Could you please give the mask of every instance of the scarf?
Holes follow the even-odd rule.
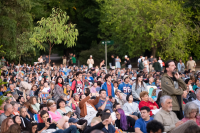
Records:
[[[62,84],[58,83],[59,86],[62,87]]]

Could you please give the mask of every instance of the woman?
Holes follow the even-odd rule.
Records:
[[[59,112],[61,116],[65,116],[68,114],[66,113],[73,112],[73,111],[70,107],[66,106],[66,103],[64,99],[58,99],[57,104],[57,112]]]
[[[195,121],[198,126],[200,126],[200,120],[199,111],[199,107],[193,102],[189,102],[187,103],[186,104],[184,110],[184,115],[185,117],[180,121],[185,122],[187,122],[185,121],[191,120]]]
[[[120,60],[119,56],[116,56],[115,63],[116,61],[116,68],[121,68],[120,61],[121,63],[121,58]]]
[[[22,105],[25,106],[27,109],[27,111],[31,118],[33,118],[34,114],[36,114],[38,113],[34,110],[29,102],[26,102]]]
[[[34,96],[30,98],[30,102],[31,106],[33,109],[34,113],[36,113],[37,115],[37,113],[40,109],[40,105],[37,101],[35,96]]]
[[[147,83],[143,82],[143,76],[140,72],[137,76],[136,81],[137,82],[133,83],[132,88],[132,94],[135,101],[139,101],[137,100],[141,101],[140,97],[140,93],[143,91],[148,91],[147,88],[146,84]]]
[[[6,133],[10,127],[10,126],[14,124],[13,119],[10,117],[8,117],[2,122],[1,127],[1,133]]]
[[[78,107],[80,99],[80,97],[78,93],[74,93],[73,96],[73,98],[69,101],[68,106],[69,106],[74,110],[76,110],[77,106]]]
[[[17,102],[14,101],[12,102],[11,103],[13,107],[13,115],[19,115],[19,111],[18,110],[19,106]]]
[[[133,96],[131,95],[127,95],[126,99],[127,101],[128,102],[124,104],[123,107],[124,112],[130,115],[134,115],[138,117],[135,118],[136,120],[141,117],[140,112],[138,106],[138,104],[134,102],[133,101]]]
[[[54,95],[53,91],[55,87],[55,84],[53,83],[50,84],[49,97],[50,95],[52,99],[54,99]]]
[[[149,62],[147,57],[146,55],[144,62],[143,61],[144,65],[145,69],[146,67],[147,72],[149,72]]]
[[[149,98],[148,93],[149,92],[144,91],[140,93],[141,102],[139,104],[139,109],[140,109],[144,106],[146,106],[150,108],[152,110],[159,109],[159,107],[155,101],[151,98]],[[150,116],[154,115],[153,114],[151,110],[150,112]]]
[[[119,90],[117,88],[115,91],[115,98],[117,102],[121,105],[121,107],[127,102],[126,99],[127,95]]]
[[[129,116],[126,116],[123,110],[121,109],[117,109],[115,113],[116,113],[117,120],[115,121],[116,127],[117,127],[123,131],[130,132],[135,132],[135,120]]]
[[[105,70],[106,65],[105,64],[105,60],[102,60],[101,64],[100,62],[100,68],[104,70]]]
[[[19,125],[21,125],[21,119],[19,115],[15,115],[13,118],[13,122]]]
[[[30,123],[32,124],[32,127],[30,133],[37,133],[37,127],[38,123],[34,122]]]
[[[87,96],[83,95],[81,96],[81,100],[79,104],[79,107],[81,111],[80,116],[87,120],[89,125],[91,121],[96,115],[97,113],[97,111],[95,107],[96,103],[97,105],[99,101],[99,95],[97,92],[95,96],[96,96],[96,99],[89,99],[91,98],[93,93],[90,93],[90,95],[86,97]]]
[[[38,86],[34,85],[32,87],[29,95],[31,96],[35,96],[35,93],[37,89],[37,87]]]
[[[58,76],[56,80],[56,84],[53,92],[54,94],[54,98],[56,103],[59,98],[64,98],[65,95],[63,89],[63,78],[60,76]]]
[[[178,71],[178,72],[183,73],[184,73],[185,69],[185,66],[181,59],[180,58],[178,65],[177,63]]]
[[[19,125],[17,124],[13,124],[13,126],[12,124],[6,133],[21,133],[21,129]]]
[[[161,72],[163,69],[163,60],[162,62],[161,57],[159,57],[158,63],[159,61],[161,68]]]

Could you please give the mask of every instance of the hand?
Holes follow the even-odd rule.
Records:
[[[51,118],[51,123],[53,123],[57,125],[58,123],[52,119]]]
[[[49,128],[50,124],[49,122],[45,122],[45,127],[48,128]]]
[[[109,123],[109,119],[105,119],[102,123],[104,125],[108,125]]]
[[[96,97],[99,97],[99,93],[96,93]]]
[[[154,100],[153,99],[149,97],[149,101],[153,103],[154,103]]]
[[[106,102],[109,101],[109,97],[107,95],[106,100]]]
[[[176,123],[175,126],[177,127],[184,123],[185,122],[180,121]]]
[[[131,117],[136,120],[138,119],[138,117],[134,115],[128,115]]]
[[[181,76],[177,73],[179,72],[175,73],[175,75],[174,75],[176,79],[179,79],[180,77]]]

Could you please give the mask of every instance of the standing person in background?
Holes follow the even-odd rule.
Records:
[[[181,59],[180,58],[178,65],[177,63],[178,71],[178,72],[183,73],[184,73],[185,69],[185,66]]]
[[[165,72],[163,76],[162,77],[161,81],[162,95],[167,95],[171,96],[173,103],[172,102],[173,106],[172,109],[175,114],[176,112],[177,117],[180,119],[184,118],[183,117],[183,96],[182,98],[183,90],[184,92],[187,88],[187,87],[185,83],[180,77],[178,73],[174,74],[173,73],[175,72],[175,68],[176,68],[175,64],[173,60],[170,60],[165,63]]]
[[[191,55],[189,61],[187,61],[187,70],[192,69],[190,70],[195,71],[196,63],[193,59],[192,61],[192,57]]]
[[[88,69],[93,68],[94,62],[93,58],[92,60],[92,55],[90,55],[90,57],[87,61],[87,63],[89,67],[90,68]]]
[[[5,56],[2,56],[1,63],[2,66],[5,66],[6,62],[5,58],[3,57]]]
[[[114,87],[111,81],[111,75],[110,74],[106,74],[105,76],[105,80],[106,82],[102,85],[102,89],[106,90],[107,96],[110,96],[115,97],[114,88]]]
[[[149,72],[149,61],[146,55],[144,62],[143,61],[144,65],[145,69],[146,67],[147,72]]]
[[[120,60],[119,56],[116,56],[115,62],[116,64],[116,68],[121,68],[120,61],[121,63],[121,58]]]
[[[48,64],[50,60],[48,55],[46,55],[45,62],[45,64]]]
[[[138,67],[140,63],[143,58],[143,62],[145,58],[141,55],[139,59],[138,57]]]
[[[127,63],[128,69],[131,69],[132,67],[131,63],[129,58],[127,56]]]
[[[153,66],[153,55],[151,55],[151,57],[149,59],[149,71],[150,73],[153,69],[152,64]]]
[[[111,64],[112,67],[110,68],[115,69],[115,60],[114,55],[111,55],[111,61],[112,59]]]
[[[41,55],[38,59],[39,65],[42,65],[43,61],[43,59]]]
[[[72,57],[73,66],[74,65],[76,65],[76,62],[75,53]]]
[[[158,63],[159,61],[161,68],[161,72],[163,69],[163,64],[162,66],[163,60],[162,62],[161,57],[159,57]]]
[[[155,71],[161,71],[161,66],[159,62],[158,63],[156,58],[154,58],[154,61],[153,66]]]
[[[66,65],[67,61],[67,57],[65,55],[62,57],[63,61],[63,65]],[[68,65],[68,64],[67,63],[67,65]]]
[[[127,60],[128,56],[126,54],[125,57],[125,62],[124,60],[125,64],[125,67],[128,68]]]

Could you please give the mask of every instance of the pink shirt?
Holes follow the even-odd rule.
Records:
[[[196,123],[199,127],[200,125],[200,116],[197,116],[196,121]],[[191,119],[187,118],[183,118],[181,121],[185,122]]]
[[[97,93],[96,88],[95,87],[91,87],[90,90],[91,93]]]
[[[48,111],[51,119],[52,119],[57,122],[58,120],[62,118],[62,117],[59,112],[56,111],[55,113],[50,111]]]

